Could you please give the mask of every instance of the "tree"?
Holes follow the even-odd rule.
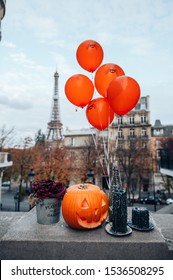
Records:
[[[23,182],[27,182],[28,177],[28,173],[33,164],[35,157],[34,153],[35,155],[34,147],[31,146],[32,139],[29,137],[27,137],[22,140],[23,141],[21,145],[14,148],[12,148],[8,149],[8,151],[12,156],[13,164],[9,169],[10,173],[12,174],[13,180],[18,182],[19,179],[19,183],[20,189],[21,190]]]
[[[49,143],[45,143],[44,145],[36,145],[34,149],[35,151],[35,159],[33,163],[33,168],[35,172],[35,180],[54,180],[63,182],[67,184],[67,183],[69,179],[69,172],[68,161],[66,158],[66,151],[65,147],[61,145],[57,145],[56,147],[51,147]]]
[[[3,149],[8,147],[9,145],[10,147],[14,139],[14,128],[7,129],[6,126],[7,125],[3,125],[0,129],[0,151],[4,150]]]
[[[121,176],[124,187],[126,187],[129,198],[130,198],[130,194],[138,184],[139,187],[139,195],[140,197],[141,189],[141,184],[145,177],[150,178],[151,172],[151,159],[150,150],[148,146],[148,141],[136,137],[135,139],[129,139],[129,141],[125,144],[127,145],[121,145],[117,147],[117,153],[116,153],[119,166],[121,172]]]

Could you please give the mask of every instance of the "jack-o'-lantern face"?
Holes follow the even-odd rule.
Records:
[[[83,229],[88,229],[95,228],[101,225],[105,220],[107,216],[108,212],[108,198],[106,194],[97,186],[90,184],[86,184],[82,185],[78,184],[68,188],[67,192],[64,197],[62,203],[62,212],[64,219],[68,225],[74,228]]]

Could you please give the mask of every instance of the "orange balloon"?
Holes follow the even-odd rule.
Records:
[[[125,74],[123,70],[120,66],[116,65],[117,64],[107,63],[109,64],[105,64],[98,68],[95,74],[94,83],[95,81],[95,86],[98,92],[104,97],[106,97],[107,93],[107,89],[111,81],[117,77]]]
[[[120,76],[116,78],[110,83],[110,84],[107,90],[107,98],[110,105],[114,112],[115,113],[120,116],[124,115],[133,109],[136,105],[140,97],[140,87],[136,80],[130,77],[126,76]]]
[[[87,106],[86,111],[86,115],[89,122],[92,126],[100,130],[103,130],[108,127],[111,122],[112,122],[114,117],[114,113],[109,104],[106,98],[101,98],[98,98],[91,100]]]
[[[79,64],[82,68],[90,72],[93,72],[99,67],[102,62],[103,58],[103,50],[101,46],[98,42],[91,40],[86,40],[79,45],[76,52],[76,57]]]
[[[87,76],[81,74],[77,74],[72,76],[66,81],[65,88],[65,92],[66,96],[71,103],[79,107],[83,107],[82,108],[86,106],[92,98],[94,93],[94,86],[92,82]]]

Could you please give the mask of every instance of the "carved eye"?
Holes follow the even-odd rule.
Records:
[[[75,185],[68,188],[62,202],[62,211],[63,217],[67,224],[73,228],[82,229],[86,229],[95,228],[101,225],[105,220],[107,216],[108,212],[108,198],[106,194],[97,186],[90,184],[86,184],[84,188],[81,188],[81,185]]]
[[[89,205],[86,199],[86,198],[82,201],[81,206],[81,208],[86,208],[84,209],[89,208]]]

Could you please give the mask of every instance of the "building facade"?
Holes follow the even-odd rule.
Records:
[[[118,162],[120,167],[122,182],[124,187],[128,188],[129,197],[131,193],[138,192],[139,197],[143,191],[149,193],[164,189],[164,179],[160,171],[160,158],[159,154],[160,144],[160,139],[173,136],[173,126],[163,126],[159,120],[156,120],[154,126],[151,125],[150,118],[149,96],[142,96],[135,108],[125,115],[123,116],[119,116],[115,115],[114,119],[107,129],[102,130],[98,130],[92,127],[87,129],[71,130],[67,128],[64,132],[62,142],[66,148],[68,161],[71,162],[71,174],[69,180],[70,185],[83,182],[85,181],[97,184],[104,189],[109,188],[111,175],[111,167],[114,161]]]
[[[67,128],[64,133],[64,138],[63,142],[67,150],[67,155],[68,161],[69,159],[72,164],[71,165],[71,173],[70,184],[75,184],[83,182],[87,180],[87,174],[89,174],[89,171],[93,171],[94,162],[92,160],[92,155],[95,148],[94,142],[96,130],[92,128],[90,129],[70,130]],[[94,181],[94,176],[92,182],[93,183]]]

